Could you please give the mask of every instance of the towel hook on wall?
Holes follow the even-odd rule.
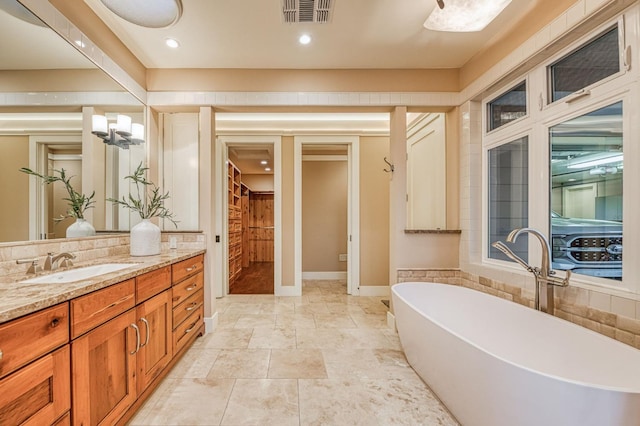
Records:
[[[389,167],[389,169],[383,169],[384,172],[390,173],[394,172],[395,168],[393,164],[392,163],[388,161],[386,157],[384,157],[384,161]]]

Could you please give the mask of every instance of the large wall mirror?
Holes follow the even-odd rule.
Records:
[[[127,181],[122,179],[146,159],[146,143],[110,145],[92,133],[92,115],[98,114],[115,123],[117,115],[126,115],[135,123],[144,124],[144,105],[131,95],[66,41],[40,21],[15,0],[1,0],[0,6],[0,129],[0,242],[8,242],[65,237],[66,228],[73,222],[72,218],[57,223],[53,221],[68,209],[64,185],[59,182],[43,186],[41,180],[18,171],[23,166],[44,174],[56,174],[52,171],[64,169],[67,175],[72,175],[71,183],[78,192],[89,194],[95,190],[95,206],[86,213],[97,231],[128,230],[137,219],[105,200],[109,198],[119,198],[128,193]]]

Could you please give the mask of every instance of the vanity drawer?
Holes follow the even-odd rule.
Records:
[[[195,257],[182,261],[172,265],[172,280],[173,284],[177,283],[188,276],[196,274],[204,269],[204,255],[200,255]]]
[[[70,357],[69,344],[52,353],[48,354],[14,373],[0,380],[0,425],[51,425],[64,414],[70,410],[71,402]]]
[[[190,295],[203,288],[204,278],[202,272],[185,280],[181,282],[173,287],[173,307],[175,307],[187,299]]]
[[[173,331],[173,350],[174,356],[195,336],[203,323],[204,313],[204,307],[200,306],[197,310],[192,313],[188,318]]]
[[[203,296],[204,292],[202,288],[201,288],[177,306],[173,308],[173,327],[174,329],[180,324],[192,313],[202,306],[204,300]]]
[[[135,306],[135,279],[131,279],[105,288],[75,299],[71,300],[71,332],[72,338],[75,338]]]
[[[166,267],[150,272],[144,274],[136,277],[136,303],[140,303],[163,291],[171,286],[171,266],[166,266]]]
[[[8,374],[69,341],[69,310],[68,303],[63,303],[52,307],[0,325],[0,378]]]

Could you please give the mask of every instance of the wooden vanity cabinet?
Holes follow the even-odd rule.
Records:
[[[75,336],[98,324],[102,324],[72,341],[73,385],[74,396],[72,424],[86,426],[115,424],[129,409],[143,392],[162,372],[172,359],[172,312],[171,267],[168,266],[72,300],[72,323]]]
[[[173,299],[173,351],[176,355],[204,329],[204,256],[200,255],[172,265]]]
[[[63,303],[6,323],[0,326],[0,400],[0,425],[43,425],[52,424],[68,412],[71,406],[69,340],[69,303]]]
[[[140,348],[137,354],[137,390],[140,395],[154,379],[158,377],[171,360],[173,355],[172,344],[172,313],[171,290],[167,290],[139,305],[136,309],[138,326],[140,330],[141,341]]]

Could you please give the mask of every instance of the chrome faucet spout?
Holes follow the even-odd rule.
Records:
[[[526,262],[510,250],[505,244],[500,241],[495,242],[490,245],[499,250],[512,260],[520,265],[529,272],[535,273],[535,268],[526,263]]]
[[[544,277],[555,274],[551,270],[551,263],[552,251],[548,240],[544,234],[533,228],[517,228],[510,232],[507,238],[507,242],[515,243],[519,235],[526,233],[534,235],[539,241],[542,247],[542,255],[540,272]]]
[[[532,267],[522,259],[516,255],[505,245],[500,241],[492,243],[492,246],[499,250],[533,274],[535,281],[535,298],[534,303],[535,309],[554,315],[554,286],[567,286],[571,275],[571,271],[567,271],[564,279],[554,276],[556,272],[551,269],[552,251],[548,240],[544,234],[537,230],[532,228],[517,228],[509,233],[506,240],[507,242],[514,243],[521,234],[526,233],[534,235],[540,243],[542,248],[540,268]]]

